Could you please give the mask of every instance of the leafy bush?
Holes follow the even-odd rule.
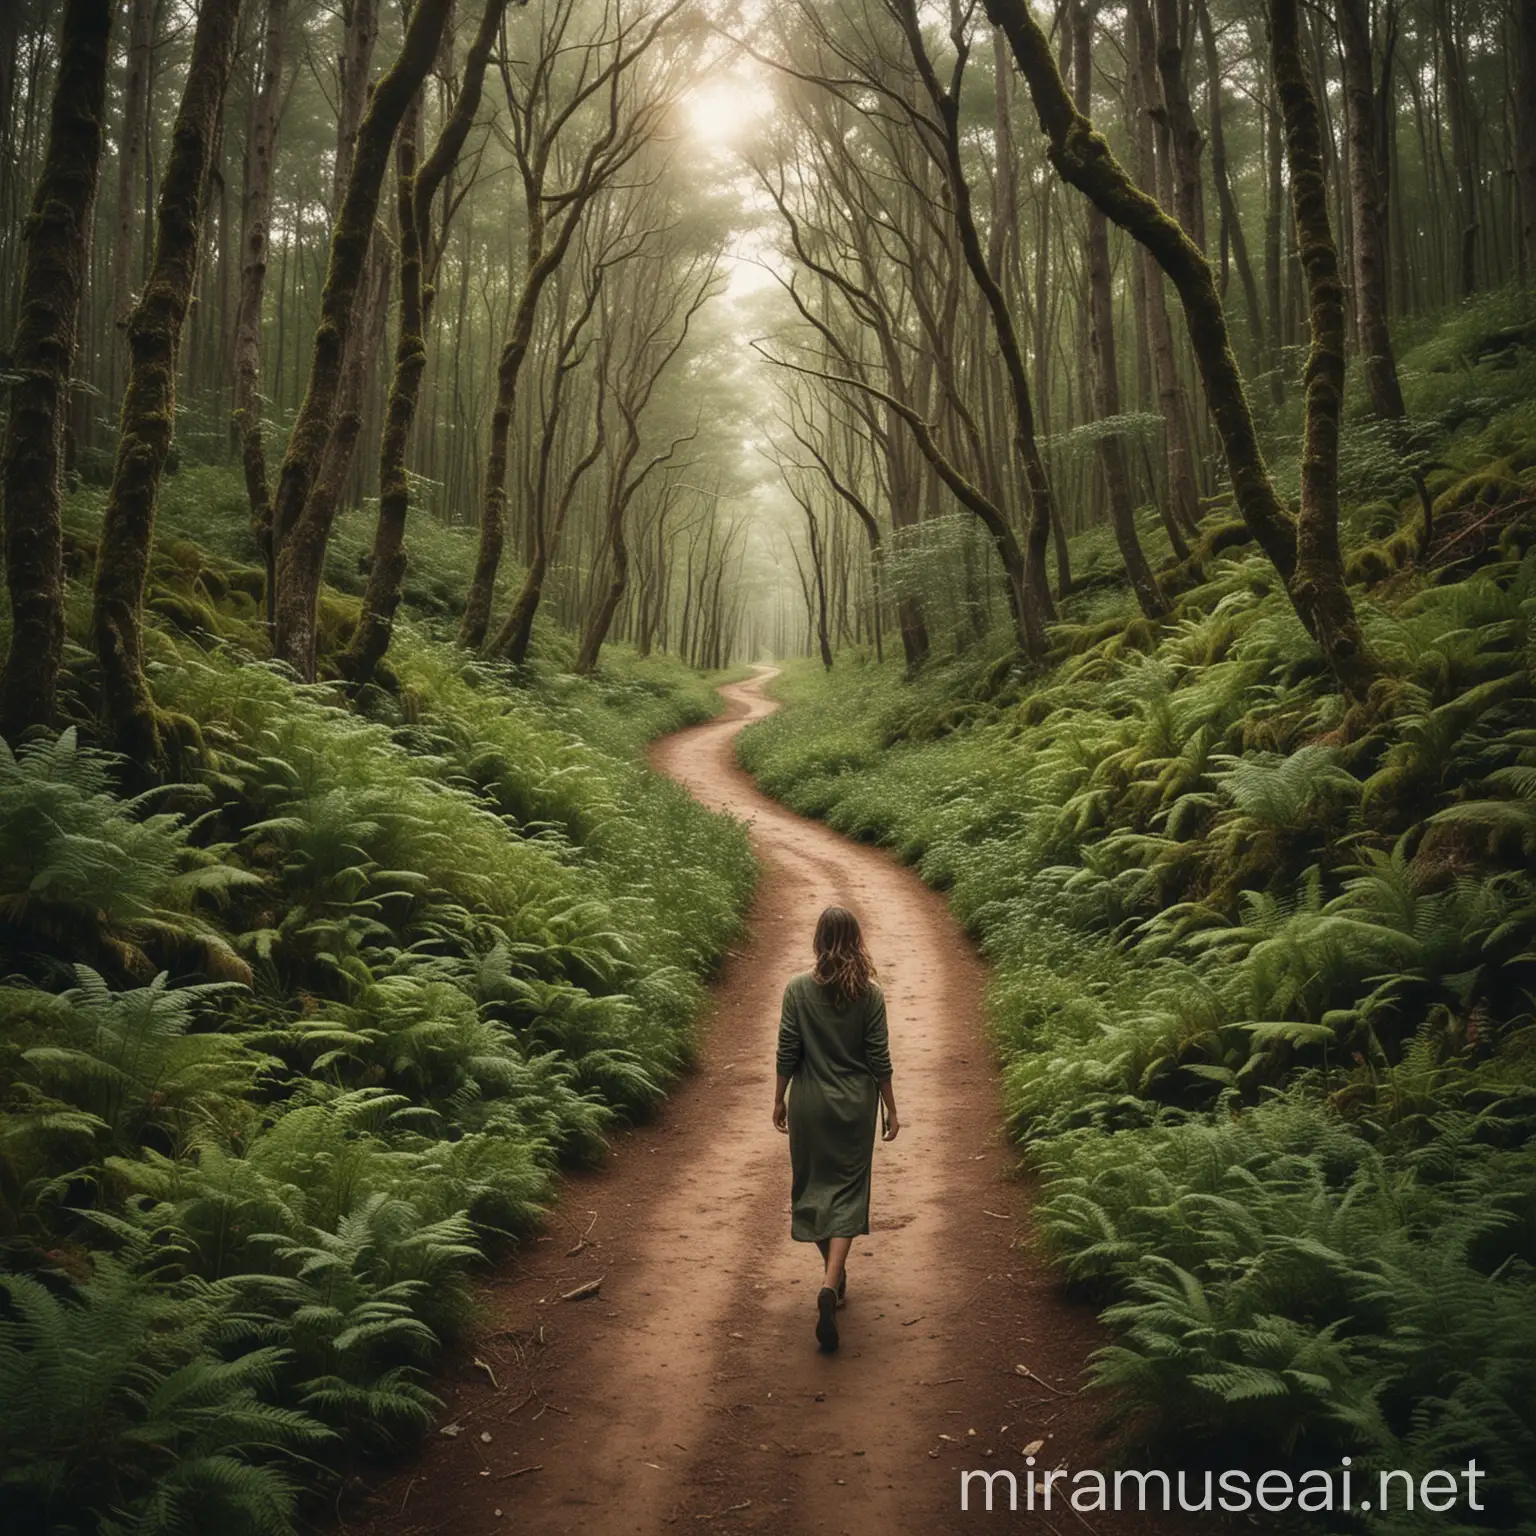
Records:
[[[1390,596],[1360,597],[1365,625],[1390,672],[1367,707],[1344,709],[1264,562],[1237,549],[1210,561],[1161,632],[1145,631],[1120,591],[1118,618],[1079,612],[1053,629],[1053,665],[1028,677],[981,653],[931,665],[914,681],[855,657],[831,676],[792,666],[777,685],[787,707],[742,735],[740,757],[767,791],[853,835],[885,841],[941,889],[995,967],[989,1007],[1012,1125],[1042,1180],[1038,1227],[1070,1283],[1102,1299],[1114,1338],[1092,1367],[1123,1425],[1139,1435],[1272,1462],[1275,1446],[1309,1465],[1348,1452],[1364,1467],[1453,1465],[1475,1455],[1496,1488],[1482,1526],[1526,1531],[1536,1519],[1536,1050],[1536,879],[1531,872],[1536,640],[1536,556],[1519,522],[1475,570],[1438,582],[1434,570],[1401,573]]]
[[[157,704],[183,721],[182,781],[133,800],[120,794],[117,760],[87,744],[91,667],[76,650],[64,696],[82,724],[0,757],[0,1373],[0,1503],[11,1526],[100,1536],[197,1530],[288,1533],[341,1450],[388,1451],[420,1433],[438,1409],[427,1374],[442,1341],[465,1327],[473,1310],[468,1278],[487,1256],[529,1235],[548,1207],[559,1162],[600,1156],[613,1123],[645,1114],[690,1060],[707,975],[733,937],[756,876],[744,826],[706,810],[642,763],[649,739],[712,713],[711,684],[674,662],[611,653],[596,678],[564,675],[547,653],[516,673],[479,664],[430,635],[473,553],[462,534],[413,534],[413,582],[386,678],[354,700],[256,660],[252,557],[236,478],[189,469],[170,490],[152,574],[151,680]],[[71,509],[77,527],[99,513],[87,490]]]

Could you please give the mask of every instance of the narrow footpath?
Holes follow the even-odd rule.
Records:
[[[764,871],[746,929],[716,983],[699,1064],[648,1125],[619,1135],[604,1167],[567,1176],[549,1230],[485,1282],[482,1334],[445,1366],[443,1432],[385,1478],[350,1488],[339,1506],[346,1530],[400,1536],[445,1532],[644,1536],[672,1532],[937,1536],[1004,1528],[1055,1532],[1217,1533],[1216,1515],[1073,1514],[1057,1483],[1052,1513],[1024,1513],[1025,1449],[1039,1443],[1035,1470],[1112,1466],[1110,1447],[1096,1434],[1101,1405],[1079,1392],[1088,1355],[1104,1340],[1091,1308],[1067,1301],[1044,1263],[1023,1246],[1028,1191],[1010,1178],[995,1070],[982,1030],[983,967],[938,896],[881,850],[857,844],[766,799],[734,761],[736,733],[771,710],[767,672],[723,689],[725,716],[657,742],[651,760],[709,806],[747,820]],[[820,1264],[813,1248],[789,1240],[787,1140],[770,1125],[778,1004],[785,979],[808,966],[815,916],[832,902],[858,914],[886,992],[902,1134],[875,1150],[872,1232],[853,1246],[839,1353],[820,1356],[812,1336]],[[1006,1468],[1017,1474],[1021,1511],[1010,1518],[1002,1479],[990,1517],[977,1481],[968,1514],[960,1511],[961,1470]]]

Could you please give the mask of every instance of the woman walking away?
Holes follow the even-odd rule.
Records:
[[[818,1294],[816,1336],[823,1353],[834,1352],[839,1344],[835,1313],[846,1292],[846,1260],[854,1237],[868,1233],[872,1159],[877,1100],[884,1101],[884,1140],[894,1141],[900,1127],[893,1092],[885,1004],[855,916],[835,905],[823,910],[814,933],[814,969],[793,977],[785,987],[778,1043],[773,1126],[788,1133],[792,1171],[792,1238],[817,1244],[824,1262],[823,1284]]]

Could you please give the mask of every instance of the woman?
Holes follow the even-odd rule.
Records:
[[[775,1128],[789,1135],[792,1170],[792,1238],[817,1244],[824,1262],[823,1284],[818,1294],[816,1336],[823,1353],[835,1351],[839,1343],[835,1314],[847,1290],[845,1265],[853,1237],[868,1233],[873,1138],[878,1094],[886,1110],[885,1141],[894,1141],[900,1127],[893,1092],[884,1000],[854,915],[840,907],[827,907],[814,930],[814,969],[791,978],[784,991],[777,1055],[777,1081],[772,1117]],[[786,1091],[792,1081],[795,1089],[786,1106]]]

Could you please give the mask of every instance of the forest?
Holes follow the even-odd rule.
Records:
[[[647,755],[768,664],[777,710],[735,737],[738,763],[778,805],[892,853],[938,892],[986,962],[985,1033],[1014,1183],[1029,1214],[1018,1239],[1100,1331],[1081,1384],[1110,1455],[1160,1448],[1194,1466],[1482,1467],[1482,1507],[1319,1513],[1281,1529],[1536,1533],[1536,0],[38,0],[0,6],[0,1164],[0,1526],[57,1536],[333,1530],[347,1488],[421,1453],[445,1418],[442,1369],[482,1335],[484,1278],[520,1264],[562,1209],[562,1188],[696,1081],[721,970],[753,944],[773,848],[741,804],[708,802]]]

